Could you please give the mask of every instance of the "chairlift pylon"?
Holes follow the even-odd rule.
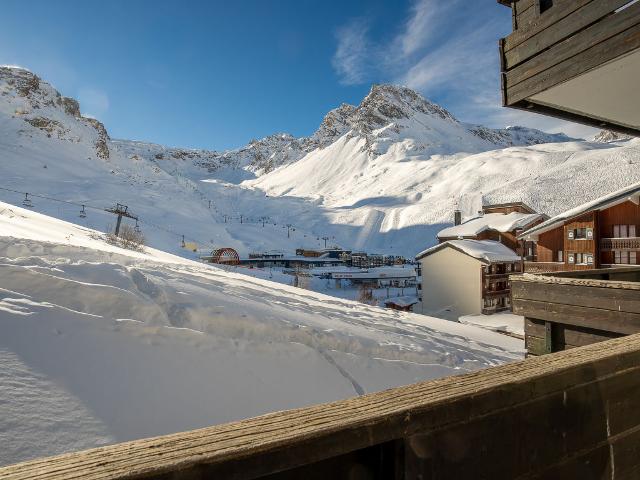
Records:
[[[29,198],[29,194],[27,193],[25,193],[25,198],[22,203],[24,207],[31,208],[33,207],[33,204]]]
[[[82,205],[82,208],[79,214],[79,217],[82,218],[86,218],[86,216],[85,205]]]

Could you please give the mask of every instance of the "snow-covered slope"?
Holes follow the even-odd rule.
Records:
[[[30,72],[16,68],[0,67],[0,199],[19,205],[25,196],[2,188],[76,202],[72,205],[34,197],[34,210],[102,230],[114,225],[115,217],[100,210],[119,202],[128,205],[138,217],[151,246],[183,255],[193,254],[181,248],[182,236],[204,248],[224,246],[237,248],[241,253],[278,249],[290,252],[297,247],[320,247],[324,236],[347,248],[411,256],[435,243],[437,230],[452,223],[453,210],[459,206],[467,216],[477,211],[482,202],[523,201],[549,216],[640,180],[640,141],[601,136],[607,143],[592,143],[522,128],[490,129],[461,122],[441,107],[402,86],[376,85],[358,106],[344,104],[328,113],[313,136],[298,138],[283,133],[250,142],[247,146],[226,152],[174,148],[142,142],[110,139],[99,121],[82,117],[77,103],[60,95],[53,87]],[[81,203],[99,208],[82,219],[78,217]],[[296,227],[288,235],[287,223]]]
[[[343,398],[399,385],[473,370],[522,357],[522,342],[493,332],[419,315],[390,311],[229,272],[150,249],[141,254],[107,245],[95,231],[0,202],[0,443],[0,465],[32,457],[205,426],[277,410]]]

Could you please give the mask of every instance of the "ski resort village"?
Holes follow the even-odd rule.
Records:
[[[5,1],[0,36],[0,480],[277,479],[640,479],[640,2],[636,0],[497,0],[438,2],[434,0],[328,3],[187,1],[34,2]]]

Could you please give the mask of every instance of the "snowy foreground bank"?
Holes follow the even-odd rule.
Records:
[[[125,251],[103,242],[94,231],[0,202],[0,446],[0,466],[34,457],[195,428],[280,410],[357,395],[399,385],[478,369],[523,357],[522,341],[472,326],[422,316],[391,311],[228,272],[150,249],[144,254]]]

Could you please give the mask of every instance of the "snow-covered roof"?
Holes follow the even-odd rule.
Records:
[[[594,210],[602,210],[611,207],[629,200],[637,204],[640,203],[640,182],[634,184],[581,205],[557,215],[522,233],[518,238],[530,238],[553,229],[563,224],[568,220],[577,217]]]
[[[459,225],[446,228],[442,230],[437,234],[438,238],[457,238],[474,237],[486,230],[495,230],[501,232],[507,232],[515,230],[517,228],[524,228],[536,221],[542,218],[542,214],[528,214],[517,212],[512,212],[508,214],[498,213],[490,213],[478,216],[466,221]]]
[[[460,239],[462,240],[450,240],[434,246],[418,254],[415,259],[420,259],[436,252],[444,248],[450,247],[461,252],[486,263],[503,262],[512,262],[519,261],[520,257],[513,251],[500,242],[489,240]]]
[[[414,296],[402,296],[398,297],[390,298],[384,301],[385,305],[392,304],[396,305],[400,307],[408,307],[417,303],[418,303],[418,298]]]

